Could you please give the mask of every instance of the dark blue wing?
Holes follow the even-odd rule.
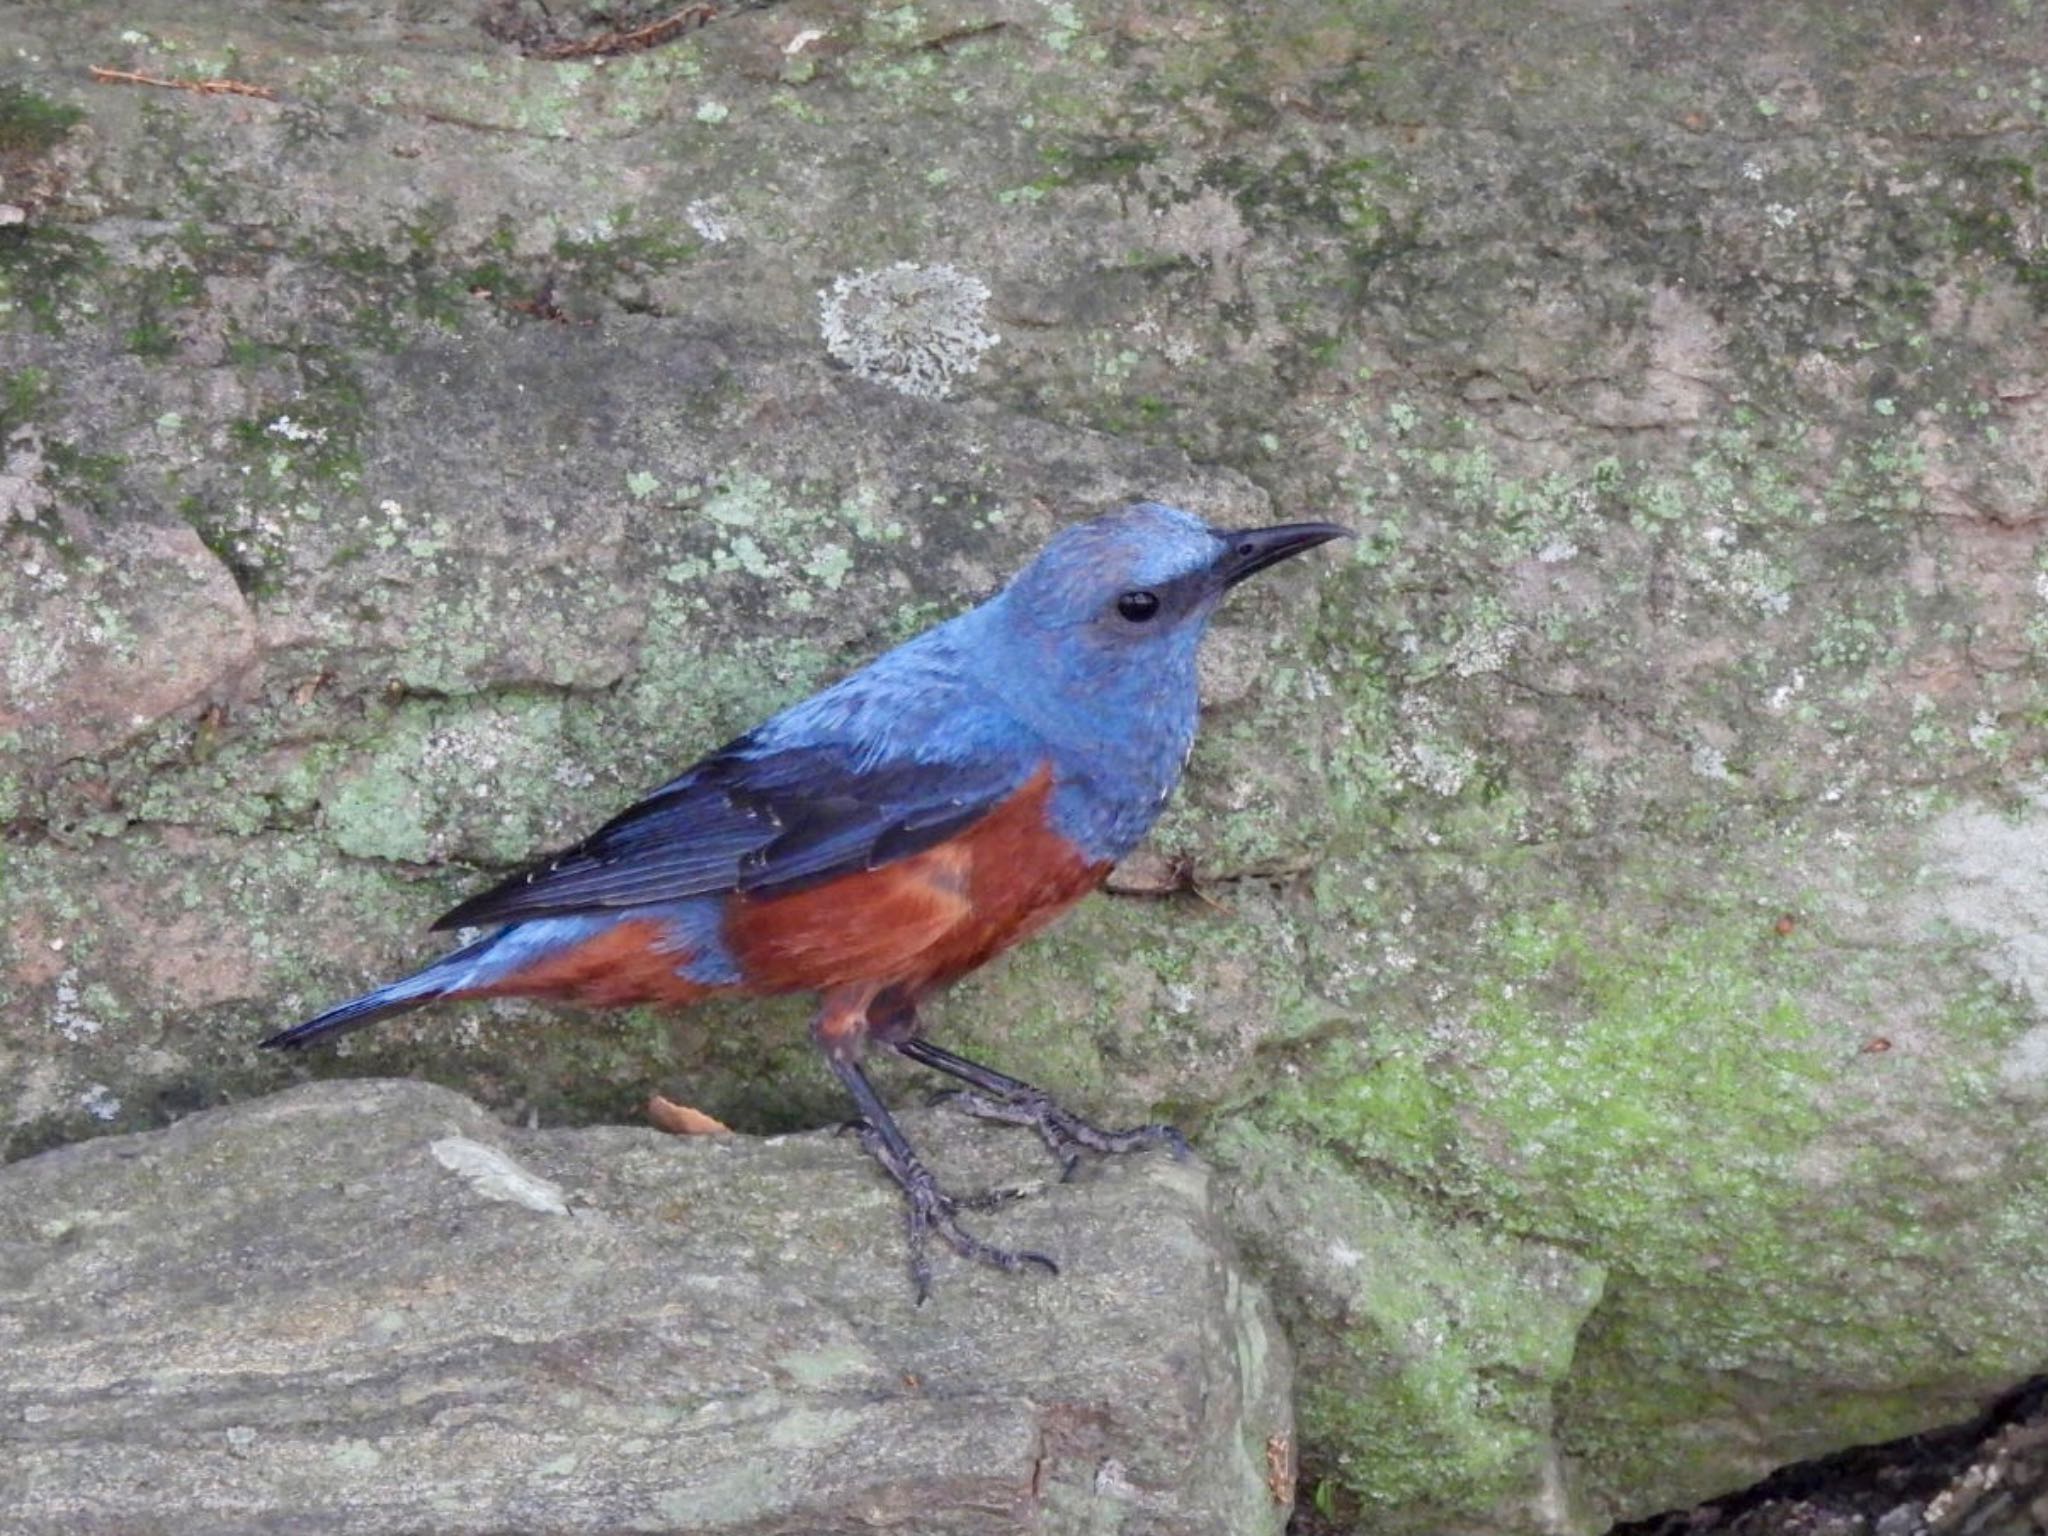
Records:
[[[628,809],[581,843],[455,908],[434,925],[443,928],[663,903],[714,893],[784,891],[899,859],[936,844],[980,819],[1021,787],[1036,764],[909,762],[857,771],[845,752],[824,748],[751,759],[745,739],[700,764],[682,779]]]
[[[786,891],[897,860],[935,845],[975,822],[1023,787],[1045,759],[1036,740],[1004,712],[969,694],[931,633],[711,755],[574,846],[454,908],[433,926],[446,928],[663,903],[720,893]]]

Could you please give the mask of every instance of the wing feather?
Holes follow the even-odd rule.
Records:
[[[569,848],[452,909],[434,925],[439,929],[656,904],[721,893],[779,894],[899,860],[936,845],[979,820],[1024,786],[1045,759],[1041,744],[1008,714],[971,695],[927,644],[921,651],[906,647],[870,667],[714,753]]]

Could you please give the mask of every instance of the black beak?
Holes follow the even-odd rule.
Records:
[[[1255,573],[1286,559],[1337,538],[1350,536],[1350,531],[1342,526],[1324,522],[1309,522],[1262,528],[1218,532],[1217,537],[1224,543],[1224,551],[1211,569],[1224,587],[1233,586]]]

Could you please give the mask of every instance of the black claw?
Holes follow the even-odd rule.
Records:
[[[915,1296],[915,1304],[920,1307],[928,1300],[931,1290],[932,1272],[925,1245],[925,1229],[916,1216],[914,1209],[906,1208],[906,1229],[909,1248],[909,1265]]]
[[[1026,1199],[1039,1192],[1043,1188],[1042,1184],[1015,1186],[1002,1186],[971,1196],[953,1196],[956,1207],[982,1211],[991,1210]]]
[[[947,1193],[920,1160],[857,1063],[828,1051],[826,1061],[849,1091],[862,1117],[849,1128],[856,1129],[863,1147],[896,1182],[904,1195],[910,1272],[919,1305],[930,1295],[932,1271],[928,1253],[930,1235],[935,1231],[959,1256],[1011,1272],[1033,1263],[1056,1275],[1059,1268],[1049,1256],[1034,1251],[1005,1249],[985,1242],[960,1226],[957,1213],[962,1209],[984,1209],[1022,1196],[1022,1190],[1003,1190],[965,1199]]]
[[[929,1236],[935,1232],[959,1256],[1011,1272],[1034,1263],[1057,1275],[1059,1266],[1049,1257],[1036,1251],[1005,1249],[986,1242],[961,1227],[956,1216],[959,1208],[983,1209],[1021,1196],[1019,1191],[999,1191],[963,1200],[943,1191],[928,1170],[913,1158],[902,1168],[875,1135],[869,1149],[898,1182],[906,1197],[906,1219],[911,1257],[911,1271],[919,1305],[929,1296],[931,1272],[928,1256]]]
[[[899,1054],[967,1083],[969,1088],[941,1090],[929,1102],[950,1101],[974,1117],[1031,1127],[1061,1166],[1061,1183],[1073,1178],[1083,1149],[1109,1155],[1163,1145],[1179,1161],[1191,1155],[1186,1140],[1176,1128],[1161,1124],[1110,1132],[1066,1110],[1040,1089],[952,1053],[913,1035],[891,1044]]]
[[[1163,1145],[1176,1160],[1186,1160],[1191,1151],[1183,1135],[1172,1126],[1156,1124],[1115,1131],[1103,1129],[1065,1109],[1040,1090],[1029,1088],[1011,1097],[1001,1097],[973,1090],[946,1090],[943,1096],[972,1117],[1032,1127],[1062,1168],[1060,1182],[1070,1181],[1079,1167],[1083,1150],[1115,1155]]]

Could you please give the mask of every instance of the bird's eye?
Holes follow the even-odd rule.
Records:
[[[1148,621],[1156,615],[1161,604],[1157,595],[1151,591],[1137,590],[1124,593],[1117,599],[1117,611],[1126,620],[1136,623]]]

